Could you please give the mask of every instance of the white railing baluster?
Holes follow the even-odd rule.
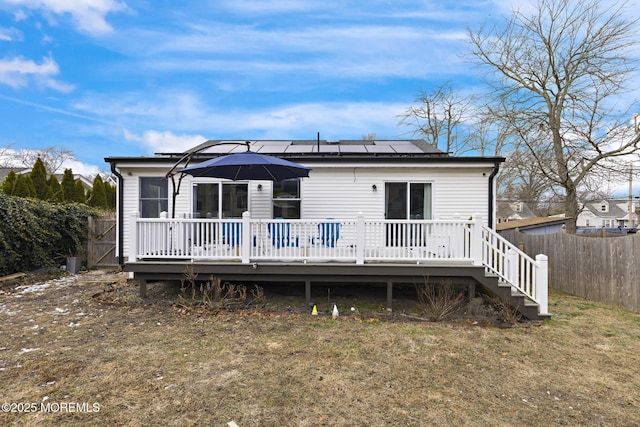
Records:
[[[483,226],[481,244],[485,245],[482,251],[483,255],[483,262],[487,270],[498,276],[504,281],[539,305],[539,314],[548,314],[548,268],[547,263],[542,261],[547,257],[541,254],[534,260],[514,245],[499,235],[493,230]]]

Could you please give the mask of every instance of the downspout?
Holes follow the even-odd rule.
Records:
[[[500,162],[496,160],[494,163],[494,167],[492,172],[489,177],[488,184],[488,192],[489,190],[488,199],[488,227],[494,230],[494,177],[499,173]]]
[[[118,234],[117,238],[119,251],[118,254],[118,263],[121,269],[124,269],[123,240],[124,240],[123,223],[124,219],[123,206],[123,196],[124,192],[123,185],[123,178],[121,174],[116,170],[114,162],[111,162],[111,173],[118,178],[118,206],[119,208],[117,214]]]

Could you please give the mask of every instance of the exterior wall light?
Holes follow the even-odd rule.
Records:
[[[372,191],[375,192],[377,191],[377,186],[378,185],[374,184],[372,186]]]
[[[257,190],[260,191],[262,191],[262,184],[258,184],[257,186]]]

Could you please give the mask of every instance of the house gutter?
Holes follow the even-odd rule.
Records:
[[[123,205],[123,196],[124,192],[123,185],[123,178],[121,174],[117,171],[115,166],[115,162],[110,162],[112,174],[118,178],[118,204],[119,208],[117,211],[118,218],[117,222],[118,226],[118,233],[117,240],[119,250],[118,253],[118,263],[123,270],[124,267],[124,256],[122,251],[123,249],[123,226],[124,216],[122,207]]]
[[[493,170],[489,177],[488,184],[488,215],[488,226],[492,229],[494,229],[494,203],[495,205],[494,196],[494,180],[499,171],[500,165],[500,161],[495,161]]]

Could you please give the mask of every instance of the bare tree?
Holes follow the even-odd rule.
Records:
[[[538,215],[543,215],[548,211],[545,201],[555,192],[552,184],[535,161],[533,161],[527,146],[519,145],[512,148],[509,153],[498,177],[498,192],[503,199],[514,201],[524,201]],[[549,160],[551,160],[551,153],[548,153]]]
[[[33,166],[39,157],[42,161],[48,174],[55,174],[60,170],[65,161],[76,159],[70,150],[60,147],[51,146],[41,149],[24,149],[17,151],[14,155],[15,162],[27,168],[33,167]]]
[[[11,156],[12,152],[11,145],[9,145],[5,147],[0,147],[0,167],[10,167],[11,165]]]
[[[597,0],[539,0],[530,15],[516,10],[504,24],[470,33],[471,54],[476,62],[486,67],[490,74],[497,77],[493,84],[495,92],[506,101],[514,113],[511,123],[522,139],[548,178],[563,190],[565,198],[565,213],[570,219],[567,224],[568,231],[575,232],[575,220],[579,211],[578,194],[580,186],[602,162],[637,152],[640,137],[628,124],[631,108],[620,111],[620,96],[628,86],[635,64],[630,58],[632,47],[637,44],[637,19],[630,19],[624,3],[609,6]],[[545,165],[547,152],[552,153],[552,163]],[[533,145],[528,138],[532,135],[540,135]]]
[[[426,142],[443,151],[457,155],[469,150],[471,148],[467,145],[468,131],[466,127],[467,121],[473,108],[473,101],[471,97],[465,96],[458,92],[454,91],[450,83],[446,83],[429,92],[422,91],[415,100],[415,104],[406,109],[404,113],[399,116],[401,125],[412,127],[411,135],[423,137]]]

